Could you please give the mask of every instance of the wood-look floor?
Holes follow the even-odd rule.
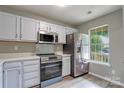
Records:
[[[80,77],[74,78],[73,78],[69,76],[65,77],[62,81],[56,83],[48,86],[45,88],[123,88],[121,86],[113,84],[109,82],[104,80],[88,74]]]

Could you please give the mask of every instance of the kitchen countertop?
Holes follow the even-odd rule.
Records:
[[[38,59],[39,57],[32,53],[2,53],[4,54],[0,54],[0,64],[1,64],[7,61],[12,62],[10,61],[23,60],[34,59]]]
[[[60,56],[66,57],[70,57],[72,55],[70,54],[63,54]]]

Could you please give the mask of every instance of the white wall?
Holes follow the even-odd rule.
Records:
[[[119,10],[104,16],[98,18],[90,21],[83,24],[78,27],[80,32],[87,34],[88,34],[88,29],[102,25],[107,24],[109,25],[109,30],[110,46],[110,67],[108,66],[97,64],[91,63],[90,65],[90,69],[89,67],[90,72],[100,75],[107,78],[113,78],[112,75],[112,70],[116,71],[115,72],[114,79],[116,80],[120,79],[119,81],[122,83],[124,83],[124,62],[123,64],[124,59],[123,52],[124,54],[123,45],[124,38],[123,36],[124,32],[123,34],[123,20],[122,9]]]

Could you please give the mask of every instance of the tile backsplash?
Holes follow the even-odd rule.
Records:
[[[55,45],[54,49],[56,54],[63,54],[63,45],[62,44],[58,44],[56,45]]]
[[[36,43],[32,43],[18,42],[0,42],[0,53],[36,53]],[[61,44],[56,44],[58,45],[53,45],[54,49],[54,52],[57,54],[63,54],[63,45]]]
[[[35,43],[31,43],[17,42],[0,42],[0,53],[19,53],[30,52],[35,53],[36,49],[35,47]]]

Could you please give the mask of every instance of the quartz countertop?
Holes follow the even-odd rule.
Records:
[[[63,54],[60,56],[67,57],[69,56],[70,58],[71,54]]]
[[[28,53],[2,53],[4,54],[0,54],[0,64],[4,62],[9,61],[10,63],[10,61],[23,60],[32,59],[36,59],[41,58],[35,55],[36,54]]]

